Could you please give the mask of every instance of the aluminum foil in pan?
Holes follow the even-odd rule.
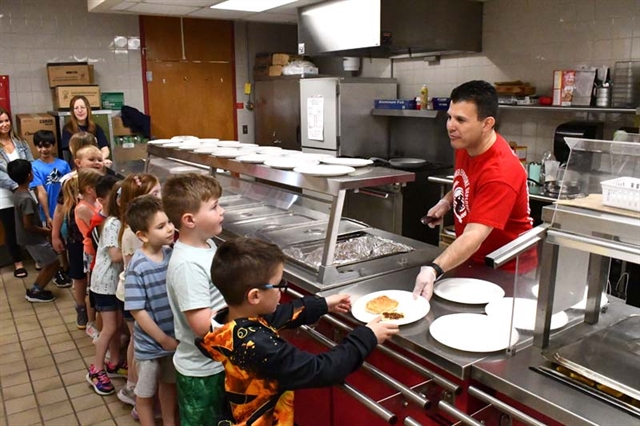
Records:
[[[339,266],[364,261],[393,254],[413,251],[414,249],[410,246],[377,236],[369,235],[364,235],[355,237],[336,242],[335,255],[333,266]],[[296,246],[286,248],[283,250],[285,255],[312,268],[317,270],[321,264],[323,252],[323,244],[320,244],[311,246],[312,250],[309,250],[309,246],[304,247]]]

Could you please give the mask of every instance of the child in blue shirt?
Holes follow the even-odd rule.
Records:
[[[33,141],[40,155],[39,159],[33,161],[32,166],[34,177],[30,187],[35,188],[40,206],[40,216],[47,226],[51,227],[58,196],[62,186],[60,180],[65,174],[72,172],[67,162],[54,156],[53,154],[56,142],[53,132],[46,130],[40,130],[34,133]]]
[[[159,398],[164,424],[176,424],[176,374],[173,362],[173,355],[178,343],[175,338],[173,314],[168,300],[166,282],[167,272],[171,249],[169,245],[173,243],[174,227],[162,209],[162,201],[154,195],[149,194],[134,198],[126,212],[126,222],[143,244],[141,248],[135,251],[126,272],[125,285],[125,309],[130,311],[135,320],[133,339],[138,378],[135,386],[136,408],[142,425],[154,425],[154,397],[157,392]]]

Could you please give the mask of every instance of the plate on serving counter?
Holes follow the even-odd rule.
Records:
[[[514,298],[510,297],[506,297],[489,303],[485,308],[486,315],[508,323],[513,312],[513,326],[518,329],[530,331],[534,331],[535,323],[537,307],[537,300],[521,298],[515,298],[515,307],[514,305]],[[553,330],[563,327],[568,323],[568,315],[563,311],[552,315],[550,329]]]
[[[302,174],[322,177],[339,176],[351,173],[355,171],[354,167],[344,166],[325,165],[319,164],[321,165],[299,165],[293,169],[294,171]]]
[[[579,302],[570,307],[569,309],[584,310],[586,309],[587,295],[588,291],[588,287],[585,287],[584,294],[584,298]],[[603,292],[601,298],[601,303],[600,308],[602,308],[608,304],[609,302],[606,292]],[[531,292],[537,299],[539,288],[539,283],[531,287]]]
[[[153,145],[163,145],[171,143],[172,143],[176,142],[169,139],[155,139],[157,140],[152,140],[147,142],[148,144]]]
[[[429,329],[431,336],[441,344],[456,349],[469,352],[493,352],[503,350],[517,343],[519,339],[518,331],[499,319],[480,314],[466,313],[458,313],[442,316],[433,321]]]
[[[300,167],[308,165],[312,166],[318,164],[318,162],[314,160],[306,160],[283,157],[271,157],[265,161],[264,164],[270,167],[280,169],[288,170],[292,170],[297,167],[301,166]]]
[[[241,155],[237,157],[236,158],[237,161],[248,163],[257,164],[261,164],[265,162],[267,160],[271,158],[270,156],[266,155],[258,154],[243,152],[241,150]]]
[[[369,159],[357,158],[352,158],[330,157],[325,157],[320,160],[323,163],[333,165],[339,165],[355,167],[364,167],[373,164],[373,161]]]
[[[233,148],[237,148],[241,146],[241,142],[238,141],[222,140],[216,143],[218,147]]]
[[[211,153],[211,157],[212,156],[220,158],[235,158],[241,155],[240,151],[238,149],[232,148],[218,148],[217,150]]]
[[[433,292],[440,298],[450,301],[463,304],[486,304],[504,297],[505,293],[501,287],[493,283],[488,281],[470,278],[449,278],[437,281]]]
[[[163,148],[178,148],[178,147],[182,146],[183,142],[181,141],[171,141],[173,142],[167,143],[162,145]]]
[[[383,321],[399,325],[406,325],[417,321],[425,317],[430,312],[430,303],[423,297],[414,298],[412,292],[400,290],[384,290],[365,295],[356,300],[352,307],[351,312],[354,317],[358,320],[367,323],[380,315],[367,312],[366,306],[369,301],[381,296],[385,296],[398,302],[398,306],[392,311],[404,315],[404,317],[399,319],[386,319]]]
[[[220,148],[213,146],[201,146],[193,150],[194,153],[203,154],[211,154],[216,151],[220,149]]]

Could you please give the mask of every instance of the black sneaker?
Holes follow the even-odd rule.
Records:
[[[62,270],[63,269],[59,269],[56,273],[53,279],[53,280],[55,284],[58,288],[66,288],[71,287],[71,279],[67,276],[66,276]]]
[[[44,303],[53,301],[55,298],[51,292],[44,290],[34,291],[30,289],[26,291],[26,298],[29,302],[36,303]]]

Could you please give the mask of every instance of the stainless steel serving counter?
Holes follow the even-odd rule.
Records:
[[[480,360],[471,367],[471,377],[495,390],[564,424],[571,425],[639,425],[640,420],[596,398],[585,395],[582,391],[576,390],[565,384],[532,371],[529,367],[537,367],[546,362],[540,349],[530,345],[512,357],[488,358]],[[600,315],[600,321],[596,324],[591,325],[583,322],[571,328],[568,332],[555,335],[548,350],[552,352],[559,348],[612,325],[624,318],[638,313],[638,309],[629,306],[617,299],[613,299],[606,312]],[[638,374],[637,368],[627,374]]]

